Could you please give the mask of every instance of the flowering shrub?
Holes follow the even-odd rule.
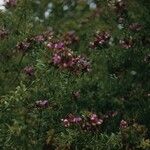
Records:
[[[102,32],[102,33],[98,31],[97,31],[94,42],[91,42],[90,45],[92,48],[98,47],[99,45],[99,47],[106,46],[109,42],[111,36],[110,35],[108,32]]]
[[[82,149],[97,150],[150,150],[150,121],[149,117],[150,111],[149,106],[150,88],[149,84],[150,56],[149,48],[150,46],[150,29],[149,6],[147,0],[134,0],[130,1],[120,0],[109,0],[105,1],[93,0],[65,0],[61,1],[53,0],[5,0],[0,3],[0,108],[0,149],[9,150],[26,150],[30,149],[49,150],[78,150]]]

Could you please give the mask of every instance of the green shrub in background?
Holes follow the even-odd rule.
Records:
[[[149,3],[145,0],[106,0],[18,0],[10,0],[5,3],[0,12],[0,149],[9,150],[43,150],[118,150],[150,150],[150,86],[149,82],[150,66],[150,28]]]

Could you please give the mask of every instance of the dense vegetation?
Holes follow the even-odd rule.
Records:
[[[0,149],[5,150],[43,150],[100,150],[150,150],[150,61],[150,6],[147,0],[43,0],[10,0],[5,3],[5,10],[0,11]]]

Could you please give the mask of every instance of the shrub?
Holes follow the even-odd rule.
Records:
[[[146,150],[150,149],[150,121],[149,117],[150,109],[150,88],[149,84],[150,56],[149,48],[150,44],[149,31],[150,20],[149,11],[149,6],[145,0],[134,0],[130,1],[118,0],[109,0],[105,1],[101,0],[46,0],[42,1],[24,0],[9,0],[0,7],[0,92],[0,149],[19,150],[34,149],[78,150],[82,149],[91,150]]]

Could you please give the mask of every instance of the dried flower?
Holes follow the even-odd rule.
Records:
[[[126,39],[120,40],[120,44],[123,48],[128,49],[133,47],[133,42],[132,38],[128,38],[130,39]]]
[[[141,30],[142,29],[142,25],[141,25],[138,23],[131,23],[133,24],[129,25],[129,29],[133,31],[137,31],[137,32]]]
[[[80,91],[76,91],[72,93],[74,98],[75,99],[79,99],[80,97]]]
[[[36,103],[36,107],[41,108],[47,108],[49,105],[48,100],[38,100],[40,101],[36,101],[35,105]]]
[[[8,31],[7,31],[4,29],[0,29],[0,40],[3,39],[8,36]]]

